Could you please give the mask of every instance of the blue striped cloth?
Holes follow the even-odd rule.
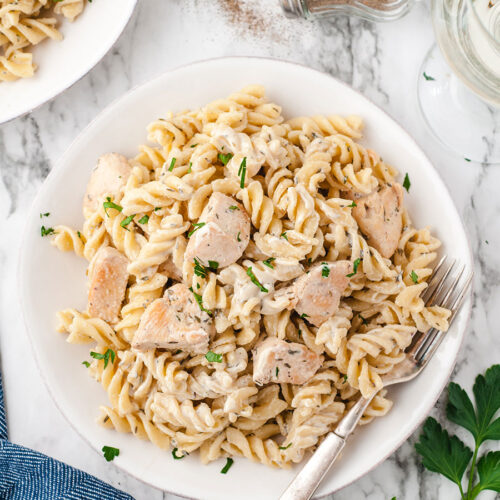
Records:
[[[11,443],[7,439],[7,427],[1,373],[0,374],[0,500],[108,500],[134,500],[131,496],[114,488],[100,480],[80,470],[76,469],[33,450]]]

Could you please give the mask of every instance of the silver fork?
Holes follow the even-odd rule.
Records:
[[[337,425],[334,431],[330,432],[309,460],[283,493],[279,500],[309,500],[344,447],[347,439],[356,427],[359,421],[375,395],[368,398],[361,397]],[[462,304],[464,298],[472,280],[473,272],[466,272],[466,267],[462,266],[458,272],[456,270],[458,266],[456,259],[449,262],[447,258],[443,257],[435,268],[422,297],[426,306],[439,305],[451,310],[449,321],[450,326]],[[417,332],[410,345],[406,350],[406,358],[389,373],[383,377],[384,387],[413,379],[422,371],[434,354],[445,336],[443,332],[432,328],[425,332]]]

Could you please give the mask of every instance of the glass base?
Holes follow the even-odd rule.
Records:
[[[454,75],[435,44],[429,51],[421,67],[418,79],[418,98],[421,111],[429,127],[440,142],[467,160],[488,164],[500,164],[500,110],[486,103],[479,98],[470,90]]]

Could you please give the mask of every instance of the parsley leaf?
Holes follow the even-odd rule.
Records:
[[[50,228],[44,228],[46,227],[42,225],[40,230],[41,234],[42,237],[47,236],[53,234],[55,234],[55,230],[53,228],[49,227]]]
[[[205,358],[210,362],[215,362],[220,363],[222,362],[223,358],[222,354],[218,354],[211,351],[209,351],[205,354]]]
[[[281,450],[285,450],[291,447],[293,443],[291,442],[286,446],[280,446],[279,449]]]
[[[207,223],[201,222],[199,223],[193,223],[193,225],[194,229],[188,233],[188,237],[191,237],[195,232],[206,224]]]
[[[288,239],[286,231],[284,232],[279,236],[285,238],[288,242]]]
[[[405,176],[403,184],[403,187],[407,190],[408,194],[410,189],[411,184],[408,173],[406,173]]]
[[[253,272],[251,265],[249,268],[248,266],[246,273],[250,278],[251,281],[263,292],[268,293],[268,289],[266,288],[262,285],[260,283]]]
[[[123,207],[112,202],[110,197],[107,197],[105,202],[103,202],[103,207],[107,216],[109,217],[108,210],[108,209],[112,208],[120,212],[123,210]]]
[[[50,216],[50,212],[45,212],[47,213],[40,213],[40,219],[42,219],[44,217],[48,217]]]
[[[135,214],[132,214],[121,221],[120,226],[127,230],[128,231],[130,231],[127,227],[132,221],[135,216]]]
[[[478,461],[477,466],[480,482],[473,490],[471,495],[472,499],[476,496],[474,494],[476,489],[478,490],[476,494],[483,490],[492,490],[496,492],[500,492],[500,451],[491,451],[485,455]]]
[[[346,275],[346,277],[351,277],[357,274],[358,269],[360,262],[361,264],[361,260],[362,259],[358,258],[353,262],[353,272]]]
[[[169,172],[173,171],[174,165],[175,167],[176,159],[174,156],[171,161],[170,165],[168,169]]]
[[[209,315],[211,316],[213,315],[212,311],[209,310],[204,308],[202,298],[202,296],[194,291],[192,287],[189,287],[189,289],[193,294],[195,299],[199,306],[201,311],[205,312]]]
[[[300,318],[305,319],[308,317],[309,317],[309,315],[305,313],[302,313],[300,316]]]
[[[447,415],[448,419],[455,423],[464,427],[470,431],[479,445],[483,442],[489,439],[500,440],[500,416],[492,422],[493,417],[500,408],[500,365],[494,365],[486,371],[485,375],[478,375],[475,381],[473,388],[476,404],[476,412],[472,403],[467,394],[458,384],[450,383],[449,388],[449,401],[447,407]]]
[[[410,277],[414,284],[418,284],[418,276],[415,272],[413,269],[410,275]]]
[[[356,205],[355,201],[352,201],[352,203],[346,207],[352,208],[357,207],[357,203]]]
[[[275,372],[275,376],[278,377],[279,373],[279,367],[276,367]]]
[[[415,444],[415,449],[422,457],[422,463],[429,471],[438,472],[457,484],[461,488],[461,480],[473,454],[472,450],[465,445],[462,441],[455,436],[450,436],[433,417],[428,417],[424,425],[423,432],[420,436],[420,441]]]
[[[191,173],[192,171],[192,162],[189,162],[189,166],[187,172],[187,173]]]
[[[225,465],[221,471],[220,471],[222,474],[226,474],[234,463],[234,461],[232,458],[228,457]]]
[[[322,277],[328,278],[326,277],[328,277],[330,273],[330,269],[327,264],[328,263],[323,263],[322,266]]]
[[[175,460],[179,460],[185,457],[186,455],[177,456],[177,454],[178,448],[174,448],[172,451],[172,455]]]
[[[139,219],[138,223],[141,224],[147,224],[149,220],[149,215],[145,214],[147,215],[145,215]]]
[[[217,270],[219,266],[219,263],[216,261],[208,260],[209,269],[210,268],[214,270]]]
[[[275,259],[274,257],[271,257],[263,261],[263,264],[272,269],[274,269],[274,267],[272,263]]]
[[[120,450],[117,448],[112,447],[108,446],[103,446],[102,449],[103,454],[105,459],[109,462],[111,461],[120,454]]]
[[[229,210],[233,211],[238,210],[240,209],[235,205],[233,205],[229,207]]]
[[[199,261],[195,256],[194,261],[194,274],[204,279],[207,277],[208,272],[206,268]]]
[[[82,364],[83,365],[88,368],[90,367],[90,363],[87,361],[83,361]]]
[[[436,79],[433,77],[428,75],[424,72],[423,71],[423,75],[425,79],[425,80],[429,81],[433,81]]]
[[[359,316],[361,320],[363,325],[368,325],[368,322],[366,318],[364,318],[360,313]]]
[[[116,354],[113,350],[108,348],[104,354],[96,352],[91,351],[90,356],[98,360],[103,360],[104,362],[104,368],[106,368],[110,360],[111,360],[112,365],[114,363]]]
[[[240,242],[241,242],[240,234],[242,233],[238,232],[237,237],[237,241]]]
[[[238,175],[239,176],[241,177],[240,184],[240,188],[243,189],[244,189],[245,185],[245,179],[247,166],[246,168],[246,162],[247,158],[245,157],[244,157],[241,163],[239,168]]]
[[[225,165],[226,165],[233,156],[233,154],[231,153],[224,154],[220,153],[218,153],[218,158],[224,166]]]

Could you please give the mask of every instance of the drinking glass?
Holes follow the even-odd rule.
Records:
[[[467,161],[475,161],[483,163],[500,163],[500,0],[431,0],[432,19],[439,49],[435,46],[431,48],[425,59],[419,72],[418,91],[419,103],[424,117],[436,137],[443,143],[460,154]]]

